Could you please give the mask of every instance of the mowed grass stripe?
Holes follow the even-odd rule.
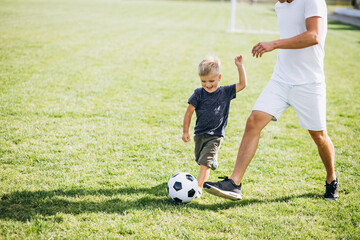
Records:
[[[184,171],[197,175],[198,167],[193,160],[193,142],[186,144],[181,141],[182,122],[188,98],[196,87],[200,86],[196,68],[200,60],[208,54],[218,55],[222,61],[222,86],[237,82],[237,73],[233,61],[235,55],[243,53],[250,83],[232,102],[227,133],[219,154],[220,168],[211,174],[210,181],[230,174],[232,169],[247,118],[256,99],[270,78],[276,59],[276,50],[258,59],[251,57],[251,48],[256,42],[274,39],[277,35],[245,34],[227,34],[230,7],[229,2],[157,1],[80,1],[32,1],[1,1],[0,28],[0,137],[0,238],[48,239],[53,238],[82,239],[119,239],[273,239],[284,238],[317,239],[357,238],[359,234],[359,147],[357,143],[359,113],[359,105],[354,102],[358,88],[356,63],[359,50],[357,46],[359,31],[346,25],[330,22],[325,63],[327,76],[329,133],[336,148],[336,165],[341,184],[340,201],[332,203],[322,200],[325,171],[309,134],[299,127],[295,111],[289,109],[277,123],[272,123],[263,131],[259,148],[244,178],[243,201],[231,202],[206,194],[186,205],[174,205],[166,194],[166,182],[175,172]],[[272,4],[239,4],[237,16],[245,28],[273,30],[277,26]]]

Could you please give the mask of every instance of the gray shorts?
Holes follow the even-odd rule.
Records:
[[[217,158],[217,154],[221,144],[223,137],[208,135],[209,134],[205,134],[201,135],[196,135],[194,136],[195,146],[195,161],[196,161],[198,165],[203,165],[209,167],[211,167],[214,160],[215,159]]]

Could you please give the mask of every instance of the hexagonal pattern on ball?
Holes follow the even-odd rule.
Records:
[[[190,173],[181,172],[176,174],[169,179],[167,188],[169,196],[177,203],[187,203],[194,199],[196,195],[196,191],[198,187],[197,179],[193,177]]]

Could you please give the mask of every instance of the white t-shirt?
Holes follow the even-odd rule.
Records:
[[[272,77],[272,79],[292,85],[299,85],[303,84],[324,82],[325,79],[323,67],[324,57],[324,48],[327,31],[327,9],[325,0],[295,0],[291,3],[284,2],[284,3],[276,2],[275,8],[278,19],[278,26],[280,33],[280,39],[290,38],[300,34],[306,31],[306,18],[317,16],[324,18],[323,27],[320,43],[303,49],[279,49],[278,52],[277,60]]]

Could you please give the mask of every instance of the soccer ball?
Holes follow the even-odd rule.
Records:
[[[191,174],[183,172],[180,172],[171,177],[169,181],[168,182],[168,188],[167,186],[169,196],[176,202],[179,203],[187,203],[194,199],[196,195],[196,191],[198,187],[198,185],[197,181]]]

